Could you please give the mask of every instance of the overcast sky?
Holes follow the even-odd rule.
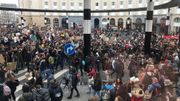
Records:
[[[0,3],[11,3],[19,5],[18,4],[18,0],[0,0]]]

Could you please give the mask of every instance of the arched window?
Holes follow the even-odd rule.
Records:
[[[124,19],[120,18],[118,20],[118,25],[121,24],[123,24],[123,20]]]
[[[137,18],[136,21],[136,26],[135,26],[138,31],[142,31],[142,19],[141,18]]]
[[[180,18],[178,17],[177,16],[174,20],[175,23],[180,23]]]
[[[51,23],[50,18],[46,18],[47,25],[50,25]]]
[[[68,18],[62,18],[62,19],[61,23],[63,28],[67,28],[68,30]]]
[[[142,22],[141,18],[137,18],[136,21],[137,24],[141,24]]]
[[[120,18],[118,20],[118,28],[123,28],[123,20],[124,19]]]
[[[54,18],[53,21],[53,26],[56,27],[54,26],[58,27],[59,26],[59,22],[58,18]]]
[[[95,28],[99,28],[99,20],[100,19],[96,18],[94,20],[94,26]]]
[[[104,18],[103,17],[102,22],[107,22],[107,20],[108,19]]]
[[[131,25],[132,21],[131,18],[127,18],[126,23],[126,27],[127,29],[131,29]]]
[[[112,18],[110,20],[110,25],[114,25],[115,27],[115,20],[116,19]]]

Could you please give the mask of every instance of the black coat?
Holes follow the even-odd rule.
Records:
[[[63,96],[63,92],[61,88],[58,84],[57,82],[56,84],[54,84],[50,85],[49,91],[51,99],[51,101],[62,101]]]
[[[78,81],[77,74],[75,73],[73,74],[72,75],[72,87],[76,87],[78,83]]]
[[[6,84],[6,85],[10,87],[11,91],[11,92],[15,92],[16,91],[16,87],[19,85],[19,81],[13,81],[15,82],[11,81],[7,81]]]
[[[116,89],[114,88],[110,90],[110,101],[114,101],[116,96]]]
[[[0,83],[4,83],[5,81],[5,73],[6,71],[0,69]]]
[[[3,85],[0,85],[0,101],[8,101],[9,96],[4,96],[3,93]]]

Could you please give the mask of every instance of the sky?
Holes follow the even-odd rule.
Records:
[[[19,5],[18,4],[18,0],[0,0],[0,3],[8,3],[9,4],[10,3]]]

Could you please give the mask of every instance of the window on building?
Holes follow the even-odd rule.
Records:
[[[45,5],[48,5],[48,2],[46,0]]]
[[[57,2],[54,2],[54,6],[57,6]]]
[[[99,3],[96,3],[96,6],[99,6]]]
[[[120,5],[123,5],[123,1],[120,1]]]
[[[79,3],[79,6],[82,6],[82,3]]]
[[[64,2],[63,1],[62,6],[65,6],[67,4]]]
[[[178,17],[177,16],[174,20],[174,22],[179,23],[180,23],[180,18]]]
[[[142,0],[139,0],[139,3],[142,3]]]
[[[132,0],[128,0],[128,4],[132,4]]]
[[[74,4],[75,3],[71,2],[71,6],[74,6]]]
[[[107,6],[107,2],[103,2],[105,3],[102,5]]]
[[[115,4],[115,2],[112,2],[112,6],[116,5]]]
[[[159,0],[156,0],[157,3]]]

